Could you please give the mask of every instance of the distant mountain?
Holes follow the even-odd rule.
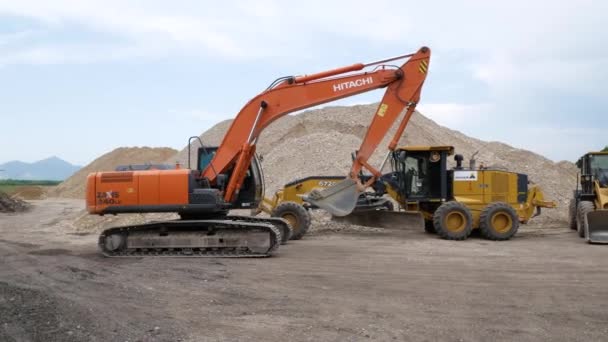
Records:
[[[80,169],[82,166],[73,165],[55,156],[35,162],[29,163],[18,161],[11,161],[0,165],[0,178],[18,179],[27,180],[64,180]]]

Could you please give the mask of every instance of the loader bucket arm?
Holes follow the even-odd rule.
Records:
[[[224,193],[225,202],[232,202],[240,190],[252,157],[254,153],[257,140],[264,128],[277,119],[292,112],[376,89],[387,87],[385,97],[379,107],[363,145],[353,170],[365,165],[369,157],[404,107],[408,107],[407,119],[400,125],[400,132],[404,129],[419,98],[421,86],[425,79],[430,57],[430,49],[424,46],[414,53],[365,64],[360,63],[311,75],[295,77],[291,76],[279,79],[266,90],[249,101],[241,110],[233,121],[215,155],[201,176],[214,183],[219,174],[231,174]],[[397,67],[381,64],[404,58],[409,58],[402,66]],[[367,68],[371,70],[357,72]]]

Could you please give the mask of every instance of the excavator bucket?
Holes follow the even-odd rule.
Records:
[[[587,240],[589,243],[608,244],[608,210],[597,210],[587,213],[585,220],[585,225],[587,229]]]
[[[370,210],[366,211],[358,211],[342,217],[334,217],[333,219],[339,222],[346,222],[350,224],[388,229],[411,230],[420,230],[421,232],[424,225],[424,220],[421,214],[415,211],[400,211],[378,210]]]
[[[348,178],[330,187],[323,189],[313,189],[308,195],[303,197],[304,200],[320,208],[325,210],[334,216],[338,216],[339,217],[348,215],[355,209],[358,199],[359,193],[357,189],[357,184],[355,180]]]

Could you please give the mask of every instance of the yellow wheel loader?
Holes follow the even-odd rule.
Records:
[[[600,243],[604,244],[608,243],[608,152],[591,152],[586,154],[577,161],[577,166],[581,172],[573,198],[570,202],[569,213],[570,211],[570,228],[576,230],[580,237],[584,238],[590,243]]]

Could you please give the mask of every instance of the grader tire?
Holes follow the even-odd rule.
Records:
[[[569,203],[569,228],[573,230],[577,230],[577,208],[576,201],[575,199],[571,199]]]
[[[310,227],[311,223],[311,218],[309,212],[301,205],[297,203],[288,201],[289,202],[283,202],[273,209],[271,216],[282,218],[288,221],[293,231],[290,240],[299,240],[306,234]]]
[[[580,238],[585,238],[586,236],[585,218],[589,212],[595,211],[595,206],[593,202],[589,201],[580,201],[578,206],[576,223],[577,225],[577,231]]]
[[[483,209],[480,218],[480,232],[483,237],[490,240],[500,241],[507,240],[514,236],[517,232],[519,225],[518,215],[512,207],[506,203],[502,202],[497,202],[490,204]]]
[[[436,210],[433,216],[433,220],[435,231],[441,238],[451,240],[464,240],[472,233],[472,224],[473,220],[470,210],[462,203],[454,201],[450,201],[443,204]]]

